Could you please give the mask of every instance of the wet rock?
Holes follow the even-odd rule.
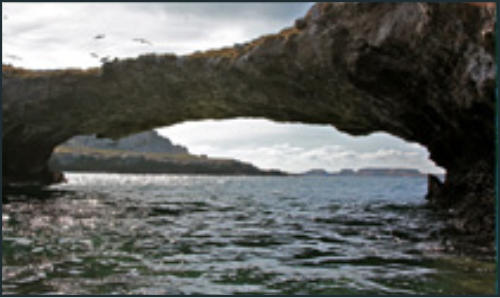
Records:
[[[430,201],[432,204],[436,204],[436,200],[438,200],[442,198],[441,193],[443,185],[443,183],[434,175],[430,174],[426,177],[428,178],[427,183],[428,185],[426,199]]]

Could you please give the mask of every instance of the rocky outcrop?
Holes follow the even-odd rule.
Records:
[[[116,138],[144,130],[188,120],[211,118],[216,119],[243,116],[257,116],[279,121],[330,124],[342,131],[355,135],[384,131],[427,147],[433,160],[448,171],[441,194],[450,198],[457,221],[455,226],[462,231],[474,234],[488,243],[493,243],[494,219],[495,105],[495,82],[496,68],[493,33],[496,17],[494,7],[479,7],[456,3],[324,3],[314,5],[303,19],[298,20],[295,26],[236,47],[197,53],[188,56],[154,55],[107,63],[98,69],[78,70],[35,71],[3,66],[3,165],[4,183],[23,181],[48,183],[52,176],[46,164],[54,147],[75,135],[92,134]]]
[[[428,184],[426,199],[431,201],[432,205],[436,205],[441,204],[437,201],[440,199],[446,199],[448,198],[442,196],[441,193],[442,188],[443,184],[436,175],[429,174],[427,177],[427,186]]]
[[[55,148],[48,163],[49,167],[57,172],[66,171],[74,171],[120,173],[153,173],[198,174],[229,175],[286,175],[286,173],[276,170],[262,170],[251,164],[231,159],[211,158],[190,154],[185,147],[172,144],[170,140],[159,135],[153,130],[114,140],[103,138],[99,139],[93,136],[76,136]],[[62,181],[62,175],[57,175],[53,178]]]
[[[120,150],[147,153],[187,154],[189,153],[186,147],[172,144],[170,140],[159,135],[156,131],[152,130],[124,137],[117,140],[114,140],[106,138],[98,138],[92,135],[76,136],[60,145],[63,146],[73,148],[82,148],[80,147],[113,150]]]
[[[89,172],[122,173],[187,174],[230,175],[286,175],[286,173],[275,170],[262,170],[250,164],[231,159],[211,159],[189,155],[179,156],[170,156],[166,155],[160,156],[151,156],[147,154],[135,154],[127,152],[123,152],[118,154],[110,154],[106,152],[96,152],[88,151],[84,153],[78,152],[55,152],[49,161],[50,168],[60,171]]]

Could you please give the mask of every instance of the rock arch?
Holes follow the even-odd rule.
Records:
[[[2,85],[3,129],[3,183],[29,182],[50,183],[52,178],[47,162],[54,147],[74,135],[95,133],[108,137],[115,137],[188,120],[212,118],[217,119],[244,116],[263,117],[278,121],[330,124],[342,131],[355,135],[383,131],[426,146],[435,162],[447,170],[446,181],[432,200],[437,205],[453,209],[459,220],[456,226],[473,234],[485,234],[492,243],[494,226],[495,90],[496,67],[494,41],[495,8],[451,3],[323,3],[314,5],[303,19],[297,20],[294,27],[285,29],[279,33],[262,37],[242,45],[184,56],[166,55],[145,55],[136,59],[116,60],[96,69],[43,71],[27,70],[3,65]]]

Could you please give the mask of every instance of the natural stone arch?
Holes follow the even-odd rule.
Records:
[[[355,135],[383,131],[426,146],[436,164],[447,169],[446,182],[439,192],[439,204],[448,208],[453,206],[462,220],[460,224],[472,233],[487,229],[492,241],[494,222],[494,198],[495,70],[493,29],[496,18],[494,8],[447,3],[326,3],[314,5],[303,19],[297,21],[295,27],[233,47],[178,57],[174,55],[148,55],[137,58],[107,63],[100,68],[85,70],[34,71],[3,66],[3,183],[34,182],[50,183],[51,175],[46,163],[56,145],[75,135],[96,133],[101,136],[116,137],[182,121],[208,118],[217,119],[245,116],[263,117],[278,121],[330,124],[342,131]]]

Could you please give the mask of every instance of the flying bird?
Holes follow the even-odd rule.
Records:
[[[153,44],[149,41],[143,38],[135,38],[131,40],[134,40],[132,41],[138,42],[144,44],[152,45]]]
[[[94,39],[101,39],[105,38],[105,34],[99,34],[95,36],[94,35]]]
[[[23,60],[20,56],[9,54],[7,55],[6,56],[6,57],[11,59],[14,60]]]
[[[92,52],[91,51],[90,56],[94,58],[99,58],[99,55],[97,53]]]

